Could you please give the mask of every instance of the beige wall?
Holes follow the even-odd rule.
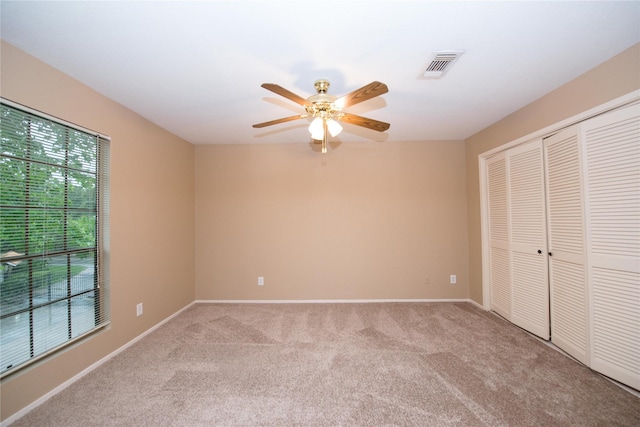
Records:
[[[194,215],[193,146],[161,129],[143,118],[8,44],[1,42],[1,96],[112,137],[111,152],[111,245],[112,325],[110,329],[46,362],[3,380],[1,386],[1,417],[5,419],[35,400],[185,306],[194,300]],[[144,315],[137,318],[135,307],[138,302],[144,302]]]
[[[468,298],[466,203],[464,143],[460,141],[432,142],[394,143],[364,142],[344,144],[322,156],[305,144],[249,145],[233,146],[196,146],[196,300],[409,299]],[[449,284],[449,274],[457,274],[458,284]],[[265,276],[265,286],[257,286],[257,276]],[[426,275],[430,277],[430,284],[425,284]]]
[[[482,271],[478,155],[489,150],[554,124],[640,88],[640,44],[637,44],[595,68],[476,134],[466,140],[466,167],[467,177],[470,287],[470,297],[478,303],[482,303]]]

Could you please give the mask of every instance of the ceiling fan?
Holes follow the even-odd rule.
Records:
[[[342,127],[337,121],[349,123],[371,129],[376,131],[383,132],[390,128],[390,124],[372,119],[344,112],[344,108],[357,104],[388,92],[388,88],[385,84],[375,81],[339,98],[327,93],[330,84],[328,80],[320,79],[313,83],[317,93],[305,99],[276,84],[264,83],[262,87],[297,103],[304,106],[307,114],[296,115],[252,125],[255,129],[291,121],[310,117],[314,118],[309,127],[313,141],[322,143],[322,153],[327,153],[327,133],[334,137],[342,131]]]

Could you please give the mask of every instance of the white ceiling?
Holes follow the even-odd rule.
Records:
[[[1,38],[75,78],[193,144],[310,142],[306,119],[255,130],[251,124],[303,113],[302,107],[260,87],[263,82],[276,83],[305,98],[314,93],[313,82],[322,77],[331,81],[330,93],[340,96],[375,80],[388,84],[389,93],[349,108],[349,112],[391,123],[390,130],[382,133],[348,124],[337,139],[342,142],[370,140],[383,141],[463,140],[640,41],[640,2],[537,2],[349,1],[136,1],[20,2],[1,0]],[[466,51],[442,80],[420,79],[435,50],[460,49]]]

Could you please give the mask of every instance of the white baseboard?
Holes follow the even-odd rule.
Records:
[[[489,311],[488,309],[484,307],[485,306],[471,299],[467,299],[466,302],[468,302],[480,309],[481,309],[484,311]]]
[[[0,427],[6,427],[49,399],[86,375],[136,343],[149,334],[196,303],[192,302],[186,306],[158,323],[111,353],[94,363],[41,397],[1,422]]]
[[[471,299],[323,299],[321,300],[196,300],[194,304],[322,304],[345,303],[394,303],[398,302],[405,303],[428,303],[451,302],[459,303],[462,302],[466,302],[473,303],[479,307],[483,307]]]

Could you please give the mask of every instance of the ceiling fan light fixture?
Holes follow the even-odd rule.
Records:
[[[335,137],[340,134],[340,133],[343,129],[343,128],[336,120],[330,119],[328,120],[327,121],[327,125],[328,131],[332,137]]]
[[[321,117],[316,117],[311,123],[308,129],[311,134],[312,139],[317,140],[322,140],[324,135],[324,131],[323,120]]]

